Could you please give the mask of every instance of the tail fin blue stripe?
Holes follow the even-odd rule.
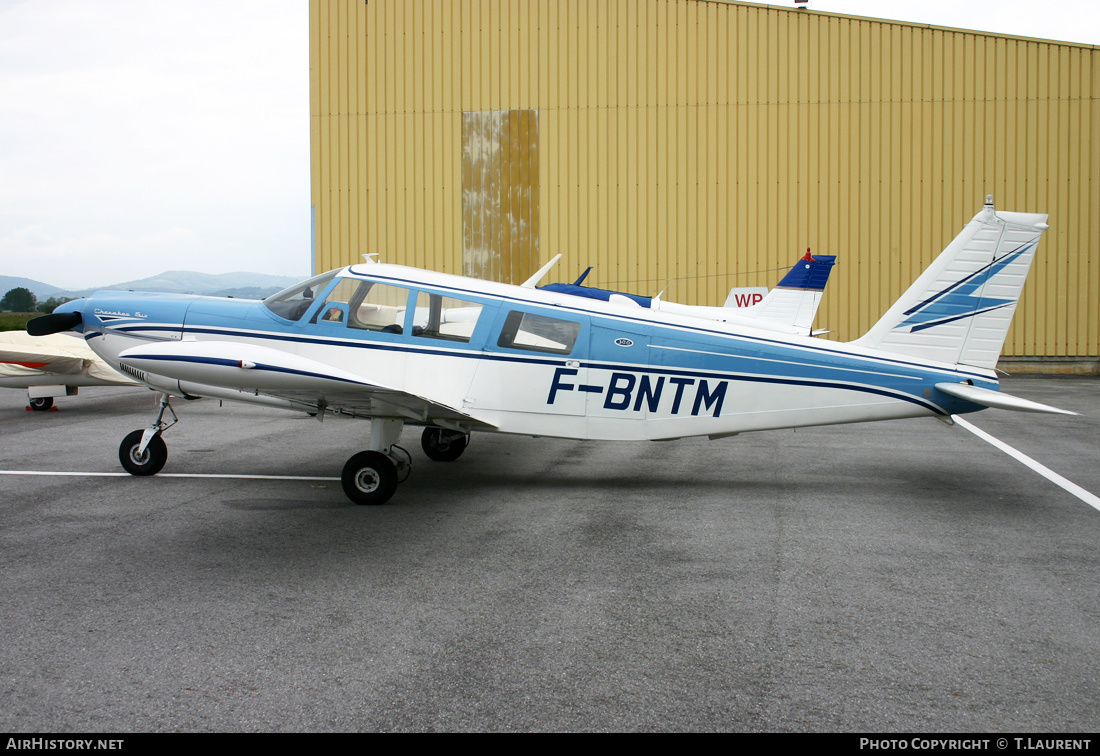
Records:
[[[961,293],[968,295],[982,285],[1014,259],[1025,252],[1037,243],[1037,239],[1027,243],[997,260],[991,262],[983,268],[961,279],[955,283],[909,309],[903,314],[911,315],[934,303],[941,298],[946,298],[949,293],[958,290],[957,294]]]
[[[949,287],[927,299],[904,313],[911,316],[897,325],[900,330],[909,325],[911,331],[917,331],[967,317],[990,311],[1013,304],[1012,300],[997,299],[972,295],[975,291],[983,285],[1015,259],[1030,249],[1037,242],[1029,242],[1016,250],[993,262]]]
[[[832,268],[835,263],[836,256],[817,255],[799,260],[777,285],[782,288],[801,289],[822,291],[824,290]]]

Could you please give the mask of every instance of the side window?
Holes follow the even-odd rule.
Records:
[[[348,326],[353,328],[399,334],[403,332],[403,327],[410,294],[410,290],[406,288],[366,281],[360,283],[359,287],[348,300]]]
[[[464,342],[469,342],[481,313],[483,306],[479,303],[423,292],[419,292],[417,298],[413,329],[414,336]]]
[[[508,315],[497,344],[502,347],[560,354],[568,354],[572,351],[580,331],[581,323],[518,311],[512,311]]]
[[[312,322],[330,325],[393,333],[402,333],[410,289],[351,278],[342,278],[325,299],[324,303],[313,316]]]

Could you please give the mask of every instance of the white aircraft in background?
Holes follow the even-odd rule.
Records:
[[[520,287],[386,264],[367,263],[330,271],[261,301],[103,291],[28,323],[31,334],[77,329],[102,359],[164,395],[156,420],[122,439],[120,463],[133,475],[155,475],[168,459],[162,433],[177,421],[169,397],[210,397],[371,420],[368,449],[350,457],[340,475],[345,493],[357,504],[386,503],[409,473],[411,455],[396,444],[404,424],[423,426],[422,447],[431,460],[456,460],[475,431],[611,441],[665,440],[691,436],[726,437],[749,431],[929,416],[942,419],[991,407],[1037,412],[1065,411],[999,392],[995,365],[1048,216],[996,211],[990,197],[982,210],[874,326],[855,342],[839,343],[761,326],[760,320],[702,317],[610,298],[606,301],[535,288],[549,265]]]
[[[662,300],[660,295],[653,298],[581,285],[592,269],[588,268],[573,284],[552,283],[538,288],[544,291],[550,291],[612,302],[629,307],[633,305],[654,310],[799,335],[819,335],[828,331],[813,331],[811,327],[837,256],[812,255],[808,249],[773,290],[748,287],[731,289],[723,307],[691,306]],[[559,255],[551,261],[551,265],[559,259]]]
[[[80,387],[97,386],[138,386],[142,384],[118,372],[106,363],[76,334],[54,334],[34,337],[22,331],[0,332],[0,387],[27,389],[30,409],[45,412],[53,407],[55,397],[76,395]]]

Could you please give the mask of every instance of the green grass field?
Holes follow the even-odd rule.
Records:
[[[4,312],[0,314],[0,331],[25,330],[26,324],[29,320],[41,314],[42,313],[22,313]]]

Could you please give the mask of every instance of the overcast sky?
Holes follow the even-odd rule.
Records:
[[[153,0],[0,0],[0,274],[27,277],[63,287],[84,288],[126,281],[174,269],[208,272],[254,271],[306,277],[310,271],[308,28],[308,0],[191,0],[175,3]],[[1100,45],[1100,0],[811,0],[812,9]],[[792,0],[770,4],[793,8]]]

